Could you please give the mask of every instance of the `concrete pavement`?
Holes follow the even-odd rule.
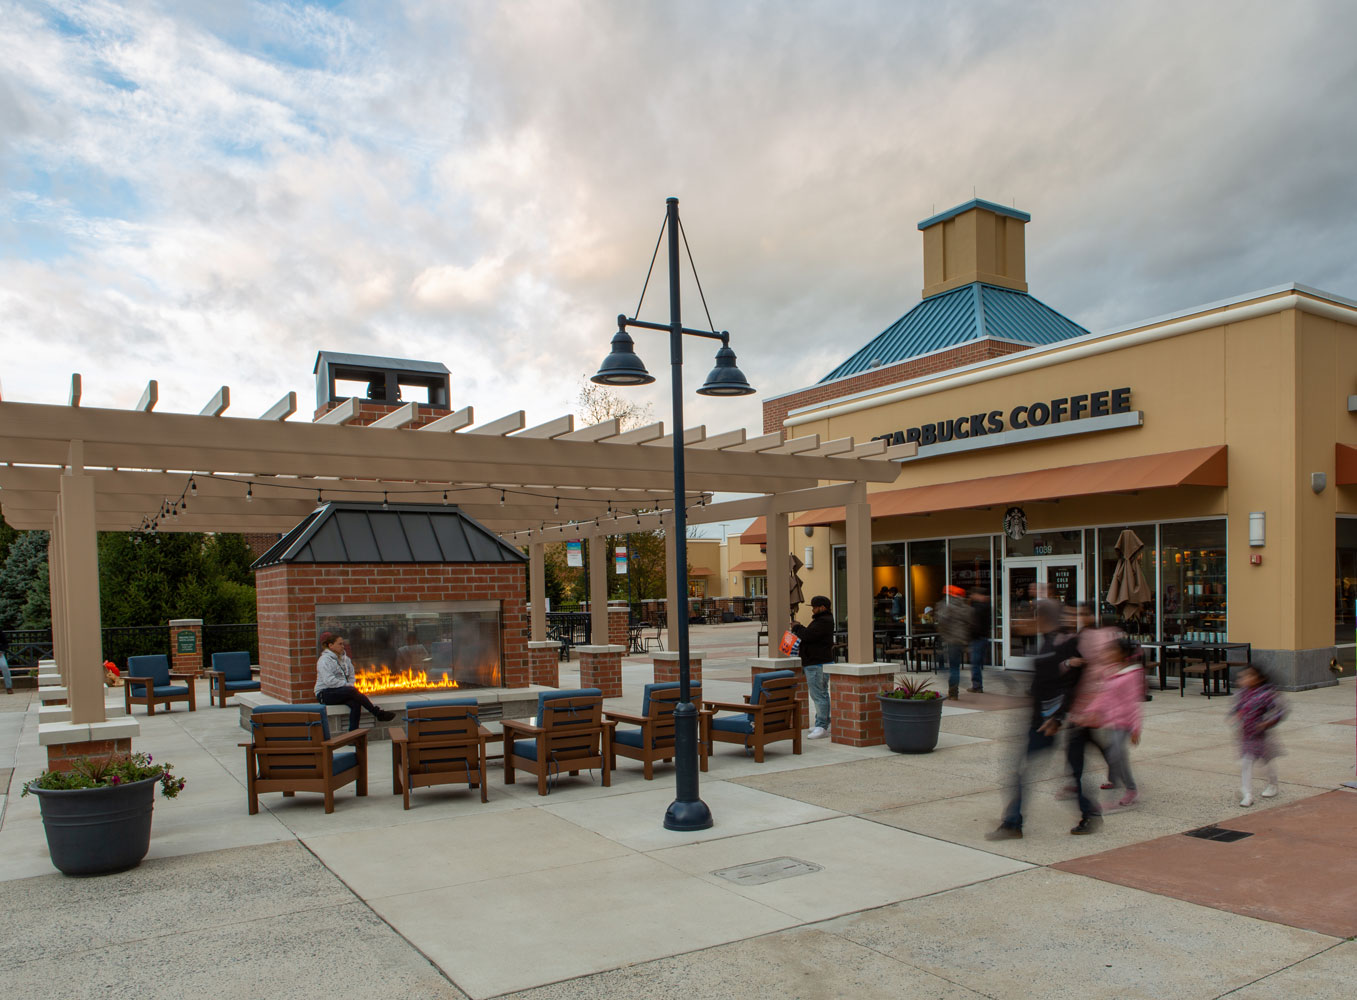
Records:
[[[1168,691],[1147,704],[1146,734],[1134,758],[1143,803],[1109,817],[1100,835],[1071,838],[1072,804],[1054,798],[1063,780],[1056,764],[1037,778],[1025,839],[991,844],[982,835],[997,823],[1001,792],[1026,712],[1004,703],[949,706],[939,751],[918,757],[812,741],[800,757],[776,748],[760,766],[732,747],[719,748],[701,785],[718,825],[697,835],[669,834],[659,822],[673,791],[672,770],[661,766],[650,783],[626,760],[605,790],[594,775],[566,778],[544,799],[530,782],[507,787],[493,770],[488,805],[464,789],[419,790],[408,813],[390,793],[389,744],[374,744],[367,799],[343,789],[329,817],[315,796],[266,796],[259,816],[245,814],[243,738],[234,709],[144,715],[138,747],[173,762],[190,783],[178,801],[157,801],[151,855],[137,870],[81,881],[55,874],[48,861],[35,800],[18,798],[18,782],[39,772],[43,759],[27,694],[0,698],[0,774],[15,769],[0,815],[0,894],[7,917],[0,954],[0,991],[23,997],[309,997],[324,989],[392,997],[1093,997],[1349,996],[1354,947],[1333,923],[1322,933],[1288,908],[1286,924],[1247,915],[1248,886],[1201,905],[1170,883],[1149,892],[1119,871],[1104,878],[1048,867],[1152,842],[1168,870],[1194,827],[1238,820],[1235,760],[1225,701]],[[1332,791],[1353,774],[1353,683],[1290,695],[1280,797],[1255,805],[1250,816],[1332,792],[1341,810],[1355,793]],[[749,689],[743,659],[754,652],[753,626],[694,627],[694,648],[707,650],[705,694],[727,700]],[[807,863],[808,873],[760,884],[730,881],[721,871],[778,857]],[[625,665],[622,707],[637,708],[650,663],[635,656]],[[996,694],[1017,692],[1024,678],[994,671],[985,684]],[[577,679],[562,663],[562,687]],[[1299,849],[1289,864],[1312,863]]]

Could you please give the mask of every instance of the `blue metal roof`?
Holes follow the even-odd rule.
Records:
[[[976,198],[970,201],[932,216],[918,223],[918,229],[922,231],[932,226],[957,216],[974,208],[983,208],[993,213],[1026,222],[1030,221],[1030,214],[1013,208],[984,200]]]
[[[819,381],[825,382],[904,361],[970,342],[989,338],[1040,346],[1087,334],[1087,330],[1026,293],[979,282],[975,282],[925,299]]]

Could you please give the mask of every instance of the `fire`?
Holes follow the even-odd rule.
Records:
[[[378,694],[396,691],[425,689],[456,688],[460,686],[457,681],[444,674],[431,679],[425,670],[415,671],[410,668],[398,673],[392,672],[386,665],[376,669],[364,669],[355,673],[355,685],[359,691],[368,694]]]

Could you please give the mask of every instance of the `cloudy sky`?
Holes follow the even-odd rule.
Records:
[[[292,388],[309,417],[317,349],[443,360],[452,369],[454,400],[486,420],[522,406],[534,423],[574,410],[580,380],[605,354],[617,313],[634,310],[669,194],[676,195],[716,327],[728,329],[746,375],[768,396],[813,382],[916,303],[921,283],[919,219],[978,195],[1027,210],[1028,277],[1034,294],[1091,329],[1102,329],[1292,280],[1357,298],[1357,58],[1357,3],[822,2],[283,2],[0,2],[0,372],[5,398],[64,403],[72,371],[84,374],[86,405],[130,407],[155,377],[164,410],[198,411],[223,382],[232,387],[234,415],[256,416]],[[690,423],[759,427],[759,401],[687,397]],[[668,358],[662,337],[638,333],[638,350],[656,373]],[[687,377],[695,388],[711,362],[706,342],[689,342]],[[663,282],[647,296],[643,317],[667,319]],[[635,395],[667,413],[667,380]],[[699,326],[700,303],[689,285],[684,319]]]

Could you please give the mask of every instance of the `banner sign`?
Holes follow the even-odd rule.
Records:
[[[618,575],[626,574],[628,569],[627,546],[623,545],[621,546],[615,546],[615,570]]]
[[[582,540],[568,540],[566,544],[567,552],[567,563],[568,567],[583,567]]]

